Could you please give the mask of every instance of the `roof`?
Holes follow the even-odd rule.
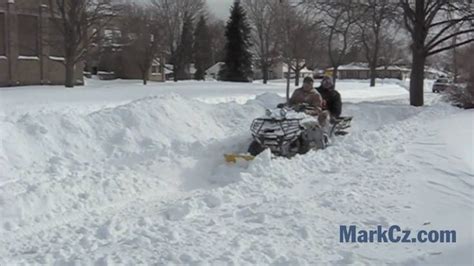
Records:
[[[342,65],[338,67],[338,70],[369,70],[368,65],[369,64],[363,63],[349,63],[351,64]],[[332,69],[334,68],[329,68]]]
[[[218,62],[212,66],[205,71],[209,74],[210,73],[215,73],[219,72],[222,65],[226,63],[223,62]]]
[[[165,64],[164,66],[164,70],[165,74],[172,74],[173,72],[173,65],[169,64]],[[160,60],[159,58],[155,58],[153,61],[152,66],[160,66],[161,64],[160,65]]]
[[[152,65],[155,66],[159,66],[160,64],[160,58],[156,58],[154,59],[153,60]]]
[[[368,64],[366,63],[349,63],[351,64],[342,65],[338,67],[338,70],[347,70],[345,71],[352,70],[369,70]],[[410,71],[410,69],[404,67],[393,65],[391,66],[381,66],[376,68],[376,70],[383,70],[402,71]],[[333,67],[329,68],[327,69],[329,70],[333,70]]]
[[[412,71],[408,68],[399,66],[390,66],[384,67],[386,66],[381,66],[375,69],[380,70],[387,70],[398,71],[396,70],[409,72]]]
[[[190,73],[191,74],[195,74],[197,70],[195,67],[195,64],[193,63],[191,64],[190,65],[190,69],[189,67]]]
[[[313,71],[308,69],[307,67],[304,67],[300,70],[300,74],[313,74]],[[282,67],[282,72],[287,74],[288,70],[287,64],[283,64]],[[294,72],[293,70],[292,72]]]
[[[448,76],[448,73],[441,71],[431,67],[425,67],[425,72],[435,74],[441,76]]]

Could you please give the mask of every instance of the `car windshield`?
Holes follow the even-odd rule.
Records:
[[[447,79],[438,79],[437,78],[436,83],[449,83],[449,80]]]

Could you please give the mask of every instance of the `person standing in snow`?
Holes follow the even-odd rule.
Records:
[[[326,110],[328,110],[332,118],[339,118],[341,114],[342,110],[342,103],[340,93],[335,90],[334,85],[334,84],[331,77],[327,76],[326,76],[322,79],[320,87],[316,88],[316,90],[322,97],[325,102]]]
[[[292,95],[289,101],[289,106],[296,106],[300,104],[306,104],[315,109],[311,111],[311,115],[318,116],[318,120],[321,126],[326,125],[328,117],[328,113],[322,111],[322,99],[320,94],[315,90],[313,86],[314,82],[311,77],[305,77],[303,81],[303,86],[300,88],[295,90]]]

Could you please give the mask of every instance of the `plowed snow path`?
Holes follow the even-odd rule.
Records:
[[[230,166],[222,164],[222,152],[244,150],[248,142],[248,127],[252,118],[262,114],[264,105],[272,105],[279,99],[269,94],[243,105],[235,104],[207,105],[175,95],[141,99],[125,105],[101,110],[88,114],[42,113],[6,119],[2,122],[2,153],[5,181],[0,187],[0,210],[1,216],[0,263],[61,264],[71,263],[89,265],[157,263],[166,264],[275,264],[366,263],[417,262],[443,256],[450,248],[472,246],[472,212],[473,172],[464,157],[450,150],[454,145],[447,140],[445,127],[454,119],[460,119],[459,123],[467,123],[473,115],[439,103],[423,108],[413,108],[397,102],[384,102],[349,104],[345,106],[346,113],[355,116],[353,131],[326,150],[288,159],[271,159],[267,152],[248,165]],[[355,224],[368,230],[378,225],[398,224],[413,229],[457,229],[461,235],[459,242],[453,245],[339,244],[339,224]],[[463,140],[472,136],[472,126]]]

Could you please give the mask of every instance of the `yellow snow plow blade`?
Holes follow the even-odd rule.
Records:
[[[224,154],[225,160],[228,163],[238,163],[236,162],[240,159],[247,161],[250,161],[254,159],[256,157],[254,156],[249,155],[233,154]]]

